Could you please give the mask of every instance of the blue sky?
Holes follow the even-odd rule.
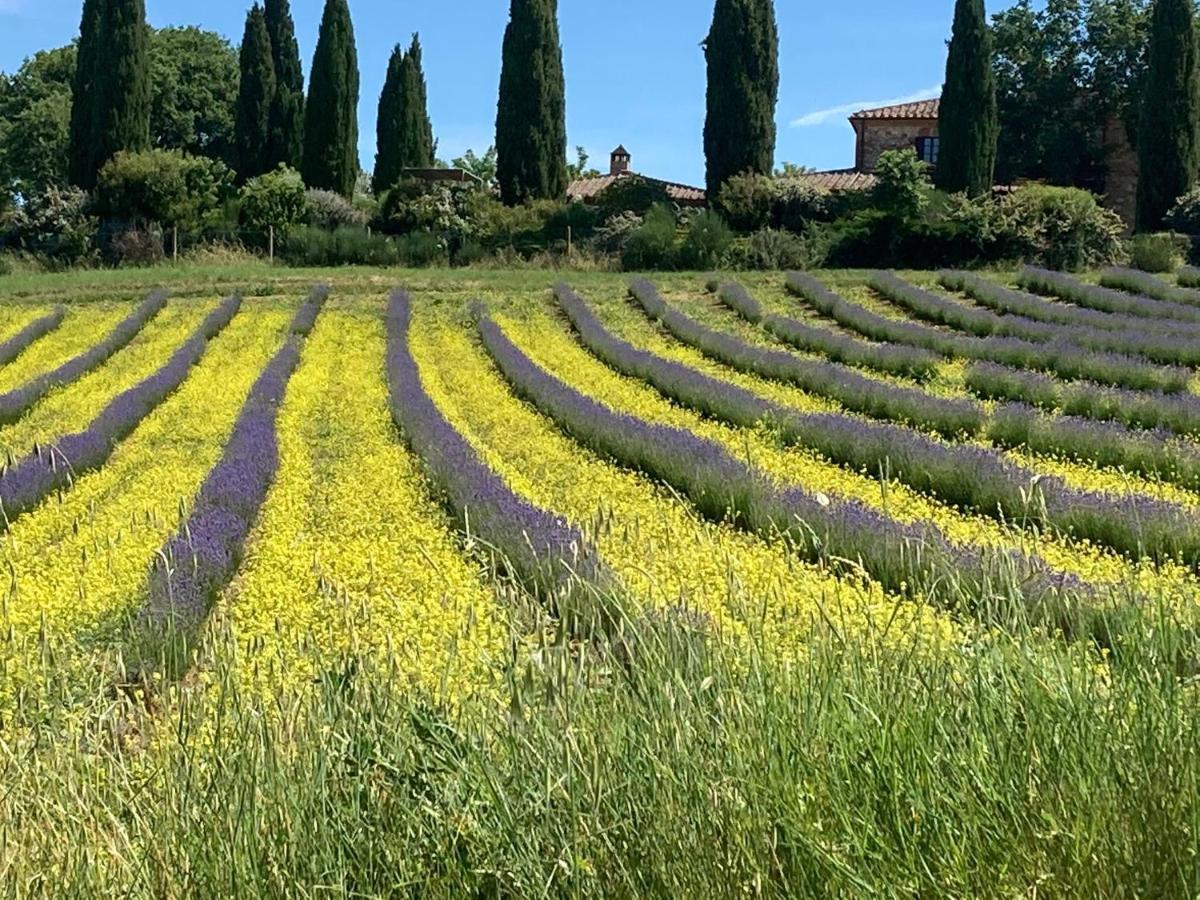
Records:
[[[632,152],[634,169],[658,177],[702,185],[705,72],[700,43],[706,34],[712,10],[712,0],[558,0],[566,73],[569,142],[587,147],[594,165],[605,168],[609,151],[621,142]],[[778,158],[817,168],[845,167],[853,164],[853,133],[845,118],[860,106],[935,95],[942,79],[954,0],[844,0],[832,3],[809,0],[776,0],[781,46]],[[360,113],[361,155],[365,167],[373,164],[375,108],[391,47],[420,31],[429,86],[430,111],[442,158],[449,159],[469,147],[482,151],[492,142],[501,42],[508,11],[508,0],[350,0],[356,33],[362,88]],[[76,34],[82,0],[0,0],[0,70],[12,72],[33,51],[69,42]],[[147,0],[147,14],[153,26],[195,24],[239,41],[248,4],[226,0]],[[315,43],[323,0],[291,0],[306,73]],[[991,12],[1004,4],[988,3]]]

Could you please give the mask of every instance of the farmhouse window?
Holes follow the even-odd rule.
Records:
[[[939,147],[940,142],[938,137],[935,136],[931,137],[920,137],[916,139],[916,151],[919,158],[923,161],[931,165],[936,165],[938,161]]]

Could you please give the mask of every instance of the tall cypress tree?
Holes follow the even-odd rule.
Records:
[[[384,85],[380,94],[377,118],[377,150],[373,176],[373,185],[376,193],[381,194],[395,185],[403,167],[401,160],[401,141],[403,90],[405,55],[398,43],[391,53]]]
[[[235,132],[239,178],[244,182],[269,170],[269,133],[271,105],[276,92],[276,82],[272,59],[271,46],[263,9],[256,3],[248,12],[240,53],[240,82],[236,107]]]
[[[950,192],[965,192],[972,197],[990,193],[993,185],[999,127],[991,36],[986,19],[984,0],[957,0],[939,116],[940,149],[935,178],[938,188]]]
[[[102,38],[93,82],[96,100],[94,126],[97,167],[101,167],[116,153],[125,150],[135,151],[149,149],[150,143],[151,88],[149,65],[149,47],[150,31],[146,22],[144,0],[105,0],[101,26]]]
[[[353,29],[346,0],[326,0],[310,77],[309,94],[306,102],[302,175],[307,186],[335,191],[347,197],[352,196],[359,169],[357,111],[359,92],[359,76]]]
[[[77,58],[70,135],[70,174],[73,182],[87,189],[94,187],[99,169],[120,150],[146,150],[150,143],[150,117],[149,28],[145,20],[144,0],[86,0],[82,16],[80,46]]]
[[[496,129],[497,177],[504,203],[515,204],[536,198],[562,198],[567,188],[565,108],[565,87],[558,29],[556,0],[512,0],[509,19],[504,38]]]
[[[1162,227],[1164,216],[1176,199],[1186,193],[1195,185],[1200,162],[1200,71],[1197,61],[1197,41],[1192,0],[1155,0],[1152,16],[1149,56],[1138,141],[1140,164],[1137,223],[1140,230],[1154,230]]]
[[[773,170],[776,139],[775,117],[779,86],[778,35],[772,0],[716,0],[711,28],[704,45],[707,68],[707,109],[704,138],[707,167],[706,183],[709,200],[715,199],[720,188],[730,177],[746,172],[768,174]]]
[[[73,83],[72,102],[69,130],[69,149],[68,172],[71,183],[87,189],[94,187],[97,169],[94,142],[95,91],[94,80],[101,36],[100,30],[104,0],[84,0]]]
[[[304,78],[288,0],[265,0],[265,21],[271,44],[273,66],[275,77],[275,91],[270,112],[270,137],[267,158],[267,169],[273,169],[282,163],[296,169],[300,169],[303,151],[304,107]]]
[[[418,35],[414,34],[408,51],[404,58],[403,75],[403,94],[401,129],[401,162],[404,167],[428,167],[433,165],[435,148],[431,122],[428,113],[427,85],[423,71],[422,51]]]

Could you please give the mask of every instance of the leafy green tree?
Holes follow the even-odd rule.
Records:
[[[276,88],[271,110],[269,160],[272,168],[282,164],[297,170],[302,164],[304,120],[304,78],[288,0],[265,0],[265,16],[272,47],[273,66],[276,79]]]
[[[326,0],[311,73],[304,128],[303,178],[307,186],[335,191],[347,197],[352,197],[359,172],[357,110],[359,94],[359,75],[353,28],[346,0]]]
[[[940,153],[935,177],[938,188],[950,192],[964,192],[971,196],[984,195],[992,190],[996,162],[999,125],[991,40],[983,0],[957,0],[939,116]]]
[[[405,168],[422,168],[432,166],[434,161],[434,144],[431,125],[427,112],[427,95],[421,60],[419,38],[415,35],[407,53],[397,44],[389,61],[388,73],[380,97],[377,124],[377,154],[374,175],[375,193],[381,194],[395,185]]]
[[[189,229],[201,227],[217,215],[223,203],[231,195],[232,173],[223,163],[200,157],[194,157],[175,150],[150,150],[139,152],[120,151],[103,166],[99,174],[95,191],[97,211],[103,218],[142,225],[152,223]]]
[[[68,175],[72,184],[86,188],[94,186],[97,168],[95,139],[96,71],[102,40],[102,17],[107,0],[84,0],[75,70],[72,83],[72,102],[69,126]]]
[[[240,55],[240,76],[236,120],[237,172],[243,182],[268,170],[269,131],[271,105],[275,95],[275,80],[270,41],[262,8],[255,3],[247,15]]]
[[[451,162],[451,166],[465,171],[479,178],[484,184],[491,185],[495,184],[497,175],[497,151],[495,145],[489,146],[482,156],[477,155],[472,149],[468,149],[462,156],[453,158]]]
[[[40,52],[25,61],[13,76],[0,75],[0,194],[25,196],[67,183],[69,132],[75,52],[73,46]]]
[[[291,228],[303,222],[307,211],[306,189],[299,173],[281,165],[276,169],[248,180],[240,190],[239,221],[243,227],[266,234],[268,228],[273,228],[282,235]]]
[[[707,111],[704,132],[708,196],[715,198],[726,181],[733,176],[746,173],[769,175],[773,170],[776,140],[775,118],[779,83],[777,28],[772,0],[716,0],[711,28],[704,45],[707,68]]]
[[[1198,66],[1195,8],[1192,0],[1154,0],[1147,72],[1139,139],[1140,168],[1137,223],[1139,230],[1151,231],[1160,229],[1167,211],[1195,185],[1200,164],[1200,70]]]
[[[512,0],[503,43],[500,85],[496,124],[497,176],[503,201],[511,206],[533,199],[562,199],[567,189],[565,103],[565,84],[557,18],[557,0]]]
[[[99,45],[92,77],[93,109],[92,134],[95,164],[102,165],[119,151],[139,151],[149,148],[151,93],[149,55],[150,30],[146,24],[144,0],[104,0],[98,29]]]
[[[876,171],[877,182],[873,190],[873,199],[877,208],[898,222],[911,222],[919,216],[928,204],[928,167],[912,149],[885,151],[879,158]]]
[[[193,27],[167,27],[153,32],[150,41],[151,92],[150,132],[152,146],[163,149],[178,149],[191,154],[205,156],[234,164],[235,111],[239,81],[239,62],[237,53],[226,39],[217,33]]]

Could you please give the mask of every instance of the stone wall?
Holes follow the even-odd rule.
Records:
[[[858,135],[856,167],[859,172],[871,173],[875,171],[880,155],[886,151],[898,149],[915,149],[916,138],[938,136],[938,123],[936,119],[908,120],[882,120],[863,119],[856,123]]]
[[[1104,194],[1101,200],[1106,207],[1118,213],[1131,231],[1135,224],[1139,173],[1139,163],[1137,154],[1131,143],[1124,122],[1119,116],[1113,115],[1105,123],[1103,137],[1107,168]]]

